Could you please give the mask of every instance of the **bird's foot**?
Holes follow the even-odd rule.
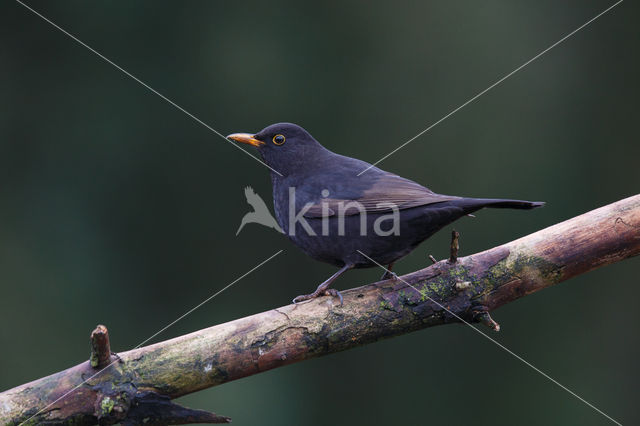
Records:
[[[338,297],[340,301],[340,306],[344,305],[343,304],[343,297],[341,293],[337,290],[332,288],[317,290],[311,294],[303,295],[298,296],[293,299],[292,303],[296,304],[319,297],[325,296],[329,296]]]
[[[383,275],[382,275],[380,280],[382,281],[384,280],[393,279],[394,281],[398,280],[398,277],[396,273],[389,270],[386,270]]]
[[[315,292],[310,294],[304,295],[300,295],[294,298],[292,301],[293,304],[297,304],[307,300],[311,300],[311,299],[319,296]]]
[[[296,304],[308,300],[322,296],[337,296],[340,300],[340,306],[344,305],[343,304],[343,298],[340,292],[337,290],[330,288],[329,287],[333,281],[346,271],[354,267],[352,264],[345,264],[342,268],[321,284],[317,288],[313,293],[305,295],[300,295],[293,299],[293,303]]]
[[[338,297],[340,301],[340,306],[344,305],[343,304],[343,297],[341,293],[337,290],[332,288],[328,288],[330,289],[325,290],[324,294],[328,296]]]

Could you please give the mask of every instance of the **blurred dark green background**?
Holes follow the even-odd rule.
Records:
[[[5,0],[0,7],[0,246],[0,390],[4,390],[88,359],[88,334],[98,322],[109,326],[114,350],[125,352],[278,250],[284,253],[153,340],[158,341],[285,304],[295,295],[311,291],[335,269],[307,258],[279,233],[250,224],[236,238],[235,230],[248,210],[242,188],[250,184],[271,204],[268,170],[15,2]],[[221,132],[256,131],[275,121],[300,123],[328,148],[372,163],[612,4],[608,1],[467,2],[284,2],[28,1],[31,6]],[[485,249],[638,192],[640,66],[638,5],[628,0],[382,163],[381,168],[402,174],[443,193],[545,200],[548,207],[532,212],[489,210],[458,222],[464,255]],[[609,424],[604,417],[464,326],[434,328],[251,377],[182,398],[184,404],[230,415],[238,425],[411,424],[582,424]],[[638,356],[640,349],[640,259],[634,259],[587,274],[505,306],[494,313],[504,330],[493,337],[625,425],[640,423]],[[441,232],[396,266],[403,273],[427,266],[429,253],[441,258],[447,255],[448,232]],[[343,290],[379,278],[379,269],[351,272],[336,285]]]

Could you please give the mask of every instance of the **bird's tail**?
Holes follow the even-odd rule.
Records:
[[[465,210],[478,210],[485,207],[490,208],[500,208],[521,209],[528,210],[544,206],[545,202],[536,202],[520,200],[502,199],[492,199],[470,198],[462,198],[453,202]]]

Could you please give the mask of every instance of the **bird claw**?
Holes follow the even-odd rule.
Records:
[[[304,301],[309,300],[314,297],[318,297],[317,296],[313,296],[313,294],[309,294],[307,295],[300,295],[294,298],[292,301],[293,304],[298,304]]]
[[[313,293],[305,295],[300,295],[293,299],[293,303],[295,304],[325,295],[331,296],[335,296],[339,297],[341,307],[343,303],[343,298],[339,291],[334,289],[329,288],[329,287],[333,281],[346,271],[353,268],[353,264],[348,263],[317,287],[317,288]]]
[[[293,304],[298,304],[302,302],[323,296],[329,296],[338,297],[340,301],[340,306],[344,305],[343,304],[343,296],[339,291],[335,289],[329,288],[319,292],[317,291],[313,293],[305,295],[300,295],[294,298],[292,301]]]
[[[341,293],[337,290],[332,288],[330,288],[326,290],[325,289],[324,294],[328,296],[338,297],[340,301],[340,306],[344,305],[343,304],[343,297]]]
[[[398,275],[394,272],[388,270],[387,269],[383,275],[382,274],[381,280],[385,280],[392,279],[395,281],[399,280],[398,279]]]

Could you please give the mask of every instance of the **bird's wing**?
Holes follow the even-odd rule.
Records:
[[[338,215],[340,211],[345,215],[359,214],[363,211],[370,212],[386,212],[396,210],[400,210],[461,198],[459,197],[437,194],[425,187],[415,182],[390,173],[385,173],[377,177],[368,188],[363,191],[361,196],[351,199],[326,198],[310,206],[304,216],[309,218]]]

